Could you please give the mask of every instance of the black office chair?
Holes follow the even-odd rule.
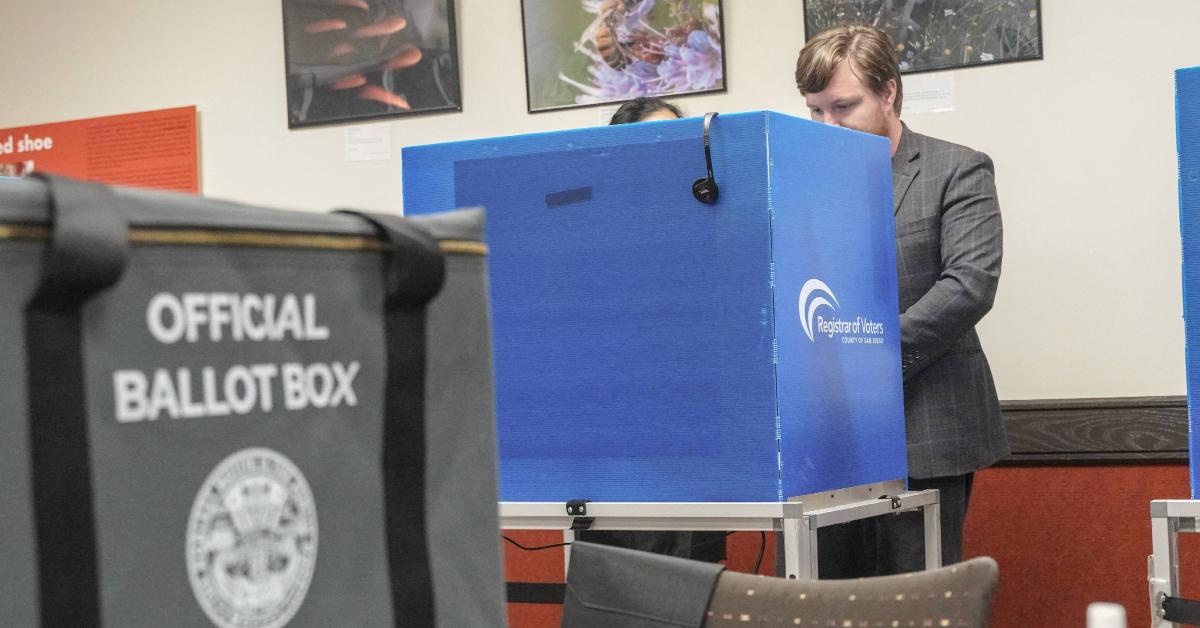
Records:
[[[566,628],[710,628],[755,625],[852,628],[986,628],[999,572],[993,559],[983,557],[929,571],[901,575],[847,580],[801,581],[729,572],[717,565],[618,548],[579,543],[573,546],[561,627]]]

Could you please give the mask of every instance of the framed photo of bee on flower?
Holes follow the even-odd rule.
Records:
[[[533,112],[626,101],[638,96],[667,96],[724,91],[726,87],[723,22],[721,0],[522,0],[528,107]]]
[[[289,128],[367,120],[422,112],[461,110],[460,82],[453,0],[282,0],[284,27],[288,120]]]
[[[806,40],[831,27],[849,24],[872,25],[887,33],[895,43],[902,74],[1008,62],[1042,59],[1042,48],[1040,0],[804,0]]]

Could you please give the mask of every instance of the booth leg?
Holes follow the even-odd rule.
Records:
[[[936,569],[941,566],[940,505],[940,501],[923,507],[925,544],[925,562],[926,570]]]
[[[810,527],[811,522],[810,517],[805,516],[797,519],[783,519],[783,531],[784,557],[786,577],[790,579],[811,580],[817,579],[818,571],[817,530]]]
[[[1178,624],[1166,621],[1163,617],[1163,599],[1168,596],[1179,597],[1179,589],[1178,526],[1178,519],[1152,512],[1151,525],[1153,554],[1148,558],[1149,583],[1151,618],[1150,628],[1176,628]]]
[[[574,530],[566,529],[568,530],[563,530],[563,542],[566,544],[563,546],[564,568],[564,574],[569,572],[571,546],[570,544],[575,542],[576,538],[576,534]]]

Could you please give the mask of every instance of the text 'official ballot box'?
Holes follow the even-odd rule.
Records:
[[[182,195],[108,188],[61,179],[0,181],[0,411],[0,625],[142,627],[504,626],[504,605],[497,518],[477,504],[496,500],[494,422],[482,212],[468,211],[409,219],[270,210]]]
[[[715,204],[702,204],[692,194],[693,180],[706,175],[702,119],[634,124],[404,148],[403,155],[405,210],[410,216],[475,204],[488,211],[502,501],[778,501],[794,496],[906,477],[890,157],[886,139],[770,112],[720,114],[712,123],[712,159],[721,194]]]
[[[1183,264],[1183,300],[1186,336],[1186,344],[1191,492],[1192,499],[1200,499],[1200,433],[1197,429],[1197,423],[1200,419],[1200,67],[1176,70],[1177,143],[1179,167],[1179,195]]]

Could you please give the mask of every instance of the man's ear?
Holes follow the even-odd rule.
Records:
[[[897,83],[895,79],[889,79],[885,84],[883,92],[881,95],[885,108],[889,109],[893,108],[894,103],[896,99],[898,88]]]

